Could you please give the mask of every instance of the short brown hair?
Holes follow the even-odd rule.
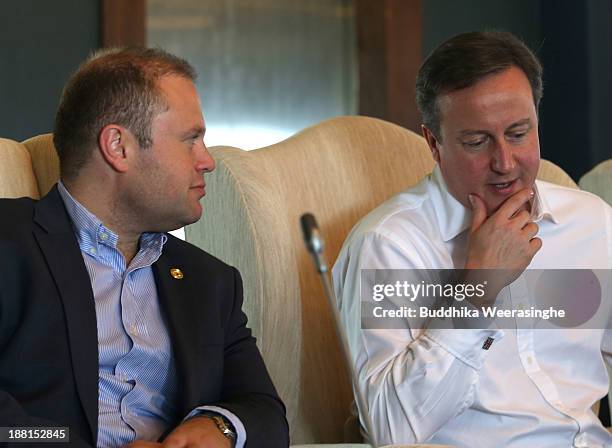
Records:
[[[164,100],[156,82],[160,77],[168,75],[178,75],[195,82],[196,72],[188,62],[161,49],[143,48],[116,48],[97,52],[84,62],[70,78],[64,89],[56,115],[54,130],[54,142],[60,161],[61,178],[69,181],[76,177],[80,169],[88,160],[97,144],[97,140],[101,131],[106,125],[114,123],[124,126],[134,134],[142,148],[148,148],[152,145],[151,126],[153,118],[166,107]]]
[[[534,103],[537,109],[543,93],[542,80],[542,66],[530,49],[519,39],[510,33],[498,31],[489,31],[485,32],[472,32],[460,34],[444,42],[429,55],[419,69],[416,85],[416,99],[424,124],[440,139],[440,119],[437,100],[440,95],[472,86],[485,77],[505,70],[513,66],[517,67],[524,72],[531,86]]]

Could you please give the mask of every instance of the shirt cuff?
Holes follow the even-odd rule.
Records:
[[[503,338],[504,334],[503,330],[485,329],[429,329],[425,335],[447,351],[473,368],[478,370],[482,367],[486,354],[490,347],[494,347],[495,343]]]
[[[244,426],[240,419],[233,413],[227,409],[215,406],[201,406],[196,408],[188,414],[185,420],[190,418],[196,416],[203,411],[214,412],[220,414],[226,418],[231,422],[234,427],[236,431],[236,441],[235,448],[244,448],[246,441],[247,434]]]

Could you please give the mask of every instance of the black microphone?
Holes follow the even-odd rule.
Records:
[[[314,245],[313,236],[315,240],[319,240],[319,235],[318,226],[315,218],[312,213],[306,213],[301,216],[300,221],[302,229],[304,240],[310,252],[317,252],[323,249],[321,248],[319,249],[318,245]]]
[[[307,213],[301,216],[300,220],[304,241],[308,250],[313,255],[318,273],[322,273],[327,272],[328,269],[323,257],[324,242],[320,234],[316,220],[313,214]]]

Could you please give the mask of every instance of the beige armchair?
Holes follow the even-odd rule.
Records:
[[[39,192],[41,197],[47,194],[54,184],[58,181],[60,172],[59,167],[59,160],[53,142],[53,134],[49,133],[33,137],[22,142],[27,149],[31,156],[33,171],[36,179]]]
[[[317,218],[326,242],[326,257],[332,265],[348,232],[361,217],[389,197],[411,186],[432,170],[434,164],[424,139],[411,131],[378,119],[363,117],[339,117],[313,126],[278,144],[248,152],[228,147],[217,147],[210,149],[217,162],[217,170],[208,177],[203,219],[186,229],[187,240],[238,267],[244,278],[246,311],[274,381],[286,405],[293,443],[337,443],[353,439],[344,429],[352,399],[346,368],[323,292],[300,233],[299,218],[304,212],[312,212]],[[540,178],[577,188],[570,177],[550,162],[543,161],[539,173]]]
[[[593,193],[599,196],[610,204],[612,205],[612,159],[609,159],[600,163],[580,178],[579,182],[580,188]]]
[[[608,204],[612,205],[612,158],[601,162],[588,172],[581,177],[579,181],[580,188],[595,194],[605,200]],[[610,414],[612,414],[612,383],[611,386],[611,392],[608,397],[610,409]],[[612,378],[612,368],[608,367],[608,372]],[[608,429],[612,432],[612,428]]]
[[[13,198],[26,196],[38,199],[46,194],[52,186],[59,178],[59,162],[52,141],[52,134],[45,134],[19,143],[12,140],[0,138],[0,197]]]

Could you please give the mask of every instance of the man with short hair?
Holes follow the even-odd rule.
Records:
[[[202,212],[200,200],[205,194],[204,175],[216,167],[204,143],[205,126],[195,85],[195,70],[185,61],[161,50],[136,48],[101,52],[84,63],[71,78],[64,91],[56,117],[54,140],[60,160],[61,180],[40,202],[25,198],[0,201],[0,247],[0,426],[18,427],[57,426],[70,428],[70,446],[128,447],[288,447],[288,431],[284,407],[276,393],[242,312],[242,283],[238,271],[197,248],[164,232],[198,221]]]
[[[359,388],[365,392],[378,443],[430,442],[473,447],[593,447],[612,446],[612,438],[590,408],[609,392],[605,361],[610,361],[612,342],[607,328],[539,330],[524,324],[501,328],[485,325],[448,330],[435,319],[422,326],[410,326],[415,320],[407,319],[405,329],[361,329],[361,292],[373,289],[361,272],[367,269],[466,269],[468,273],[493,268],[497,276],[485,298],[507,302],[517,309],[529,308],[537,297],[530,295],[523,272],[527,269],[610,269],[612,265],[612,209],[599,198],[585,192],[535,180],[539,168],[538,105],[542,95],[541,66],[529,49],[513,35],[501,32],[475,32],[455,36],[438,47],[424,62],[417,78],[417,101],[423,117],[423,134],[436,162],[433,173],[409,190],[386,201],[357,224],[345,242],[333,270],[334,285],[357,374]],[[488,302],[472,301],[473,309]],[[583,297],[572,298],[578,307]]]

